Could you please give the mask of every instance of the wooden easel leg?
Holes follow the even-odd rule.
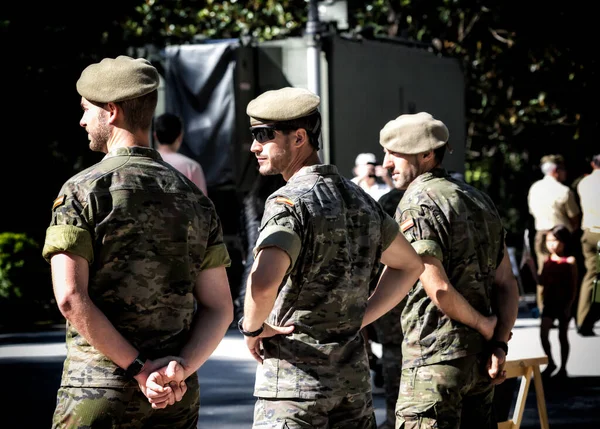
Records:
[[[540,370],[538,365],[533,365],[533,378],[535,389],[537,404],[538,411],[540,422],[540,429],[549,429],[549,423],[548,419],[544,392],[542,379]]]

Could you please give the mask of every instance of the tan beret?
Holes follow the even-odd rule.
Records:
[[[143,58],[134,59],[127,56],[119,56],[115,59],[106,58],[98,63],[92,64],[84,69],[76,85],[78,93],[83,97],[91,101],[103,103],[124,101],[145,95],[158,88],[159,82],[159,74],[155,67],[151,65],[149,61]]]
[[[250,118],[250,123],[252,126],[264,123],[288,121],[310,115],[316,111],[320,103],[320,97],[305,88],[286,87],[281,89],[267,91],[260,95],[249,103],[247,107],[246,112]]]
[[[403,154],[416,154],[426,152],[440,147],[447,143],[449,136],[448,130],[444,123],[433,118],[431,114],[425,112],[421,112],[416,114],[404,114],[386,124],[380,132],[380,145],[391,151]]]

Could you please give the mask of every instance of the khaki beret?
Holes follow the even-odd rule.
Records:
[[[542,157],[540,161],[540,165],[547,163],[552,163],[558,165],[564,165],[564,157],[561,155],[552,154],[550,155],[546,155]]]
[[[307,116],[317,111],[320,101],[320,97],[305,88],[286,87],[281,89],[267,91],[250,101],[247,107],[246,112],[250,119],[250,124],[253,126],[271,122],[280,122],[287,121]]]
[[[416,154],[426,152],[440,147],[447,143],[449,136],[448,130],[444,123],[433,118],[431,114],[425,112],[421,112],[416,114],[404,114],[386,124],[380,132],[380,145],[391,151],[403,154]]]
[[[106,58],[98,63],[92,64],[84,69],[76,85],[78,93],[88,100],[101,103],[118,102],[143,96],[157,89],[159,84],[159,74],[155,67],[151,65],[149,61],[143,58],[134,59],[127,56],[119,56],[115,59]]]

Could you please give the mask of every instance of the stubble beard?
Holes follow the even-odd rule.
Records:
[[[101,152],[107,152],[107,143],[110,137],[110,127],[107,122],[104,116],[100,115],[98,118],[98,125],[95,129],[88,131],[89,139],[90,139],[89,146],[92,151]]]

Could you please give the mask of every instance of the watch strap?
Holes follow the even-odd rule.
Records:
[[[132,378],[139,374],[142,370],[147,360],[146,356],[142,353],[139,354],[134,360],[127,368],[125,371],[125,376],[128,378]]]
[[[498,340],[492,340],[490,344],[490,348],[492,351],[497,348],[498,348],[502,349],[505,353],[505,355],[508,355],[508,346],[507,342]]]
[[[243,328],[243,321],[244,317],[241,317],[238,322],[238,330],[245,336],[250,337],[254,337],[258,336],[263,332],[264,328],[264,324],[258,329],[255,331],[245,331]]]

